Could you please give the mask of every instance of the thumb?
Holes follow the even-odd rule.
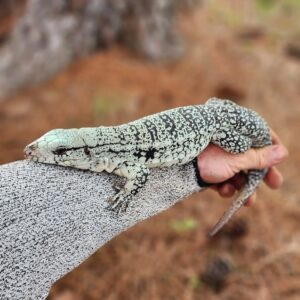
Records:
[[[268,168],[281,162],[288,156],[288,150],[282,145],[275,145],[273,146],[268,146],[263,148],[255,149],[253,148],[242,154],[237,155],[236,158],[237,167],[241,170],[255,169],[259,169]]]

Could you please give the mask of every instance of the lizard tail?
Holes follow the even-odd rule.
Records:
[[[252,170],[248,172],[248,181],[241,192],[236,199],[232,202],[230,206],[221,218],[214,227],[210,230],[209,235],[209,236],[213,236],[225,225],[242,206],[246,203],[248,199],[253,193],[259,185],[265,176],[268,170],[269,169],[263,169],[261,170]]]

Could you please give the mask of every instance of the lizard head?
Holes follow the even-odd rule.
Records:
[[[65,166],[71,166],[84,169],[88,162],[90,158],[90,152],[86,145],[84,140],[81,137],[78,129],[55,129],[48,132],[36,140],[25,147],[24,152],[25,157],[34,161],[45,163],[54,164]]]
[[[216,98],[210,98],[206,103],[208,106],[210,111],[215,117],[218,128],[217,131],[221,132],[228,131],[234,132],[237,135],[248,137],[252,140],[252,147],[262,147],[271,144],[271,136],[269,127],[265,120],[257,113],[254,111],[245,107],[240,106],[232,101],[230,100],[224,100]]]

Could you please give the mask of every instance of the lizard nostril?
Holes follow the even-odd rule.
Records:
[[[35,144],[31,144],[31,145],[26,146],[24,150],[24,154],[26,158],[27,157],[33,155],[35,150],[37,149],[37,146]]]

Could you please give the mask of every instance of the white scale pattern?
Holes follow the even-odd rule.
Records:
[[[97,172],[106,171],[126,178],[127,182],[110,201],[110,208],[118,212],[124,211],[134,197],[145,184],[152,168],[186,164],[196,158],[211,142],[232,153],[242,153],[251,148],[263,147],[272,144],[270,131],[266,122],[255,111],[236,105],[233,101],[213,98],[203,105],[180,107],[149,116],[120,126],[73,129],[55,129],[47,133],[26,147],[25,152],[28,158],[39,162],[90,170]],[[213,236],[233,215],[245,202],[258,186],[264,177],[267,170],[250,170],[248,174],[248,181],[243,190],[211,232]]]

